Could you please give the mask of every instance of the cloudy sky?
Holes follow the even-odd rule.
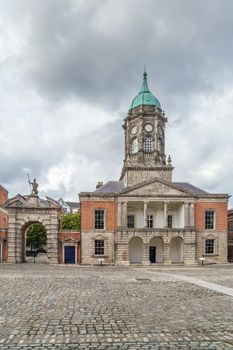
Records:
[[[126,115],[132,100],[141,87],[143,68],[147,65],[149,87],[158,99],[168,118],[166,137],[166,153],[171,155],[175,168],[173,177],[175,181],[187,181],[210,192],[233,193],[233,44],[233,0],[110,0],[0,0],[0,183],[8,189],[11,196],[28,193],[27,172],[40,183],[40,194],[77,201],[79,191],[93,191],[97,181],[118,180],[123,160],[123,137],[122,120]]]

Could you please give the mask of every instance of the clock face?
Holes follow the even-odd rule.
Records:
[[[138,131],[138,126],[137,125],[135,126],[131,129],[131,132],[133,135],[137,133]]]
[[[151,132],[153,129],[152,125],[150,124],[146,124],[144,128],[146,132]]]

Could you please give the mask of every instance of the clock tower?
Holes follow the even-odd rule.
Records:
[[[162,111],[160,103],[158,100],[150,91],[147,84],[147,74],[144,70],[142,88],[137,96],[133,99],[127,116],[124,120],[123,128],[125,135],[125,156],[124,163],[120,179],[125,182],[126,186],[130,186],[152,178],[157,177],[164,179],[166,181],[172,181],[172,172],[173,168],[171,164],[171,159],[169,155],[166,159],[165,148],[165,125],[167,121],[164,111]]]

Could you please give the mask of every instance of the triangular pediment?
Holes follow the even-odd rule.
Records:
[[[26,200],[24,197],[19,194],[14,197],[8,200],[4,205],[5,208],[16,207],[21,207],[25,204]]]
[[[169,182],[162,180],[158,178],[154,178],[126,188],[122,191],[121,190],[121,194],[128,195],[136,195],[144,196],[142,195],[151,196],[185,196],[189,195],[188,196],[192,195],[192,193],[186,190],[181,189]]]

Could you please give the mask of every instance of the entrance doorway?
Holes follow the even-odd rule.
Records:
[[[151,263],[155,263],[156,261],[156,246],[150,246],[149,249],[149,258]]]
[[[22,233],[24,237],[24,244],[22,248],[23,261],[29,263],[48,263],[47,248],[47,234],[45,226],[38,222],[28,222],[22,231]]]
[[[64,263],[67,264],[75,264],[76,260],[75,262],[75,246],[68,245],[70,246],[64,246]]]

